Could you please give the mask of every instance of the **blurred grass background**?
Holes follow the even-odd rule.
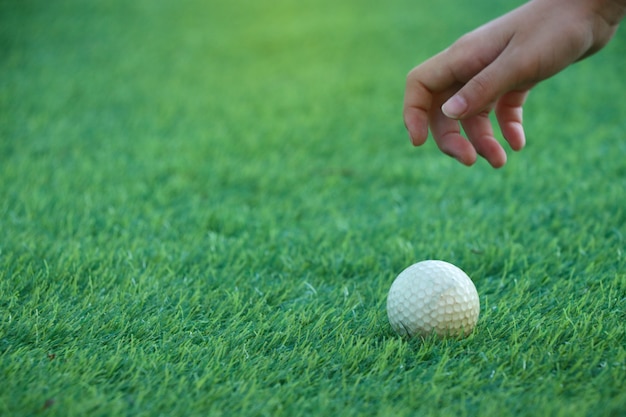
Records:
[[[432,142],[419,149],[411,148],[400,117],[405,76],[410,68],[443,48],[465,32],[515,6],[490,0],[472,4],[455,1],[274,1],[269,4],[250,1],[0,1],[0,380],[0,415],[329,415],[503,415],[620,415],[625,412],[626,334],[624,252],[626,184],[626,107],[623,98],[626,37],[622,30],[605,50],[535,88],[524,111],[529,146],[496,172],[483,162],[469,169],[440,154]],[[389,328],[383,303],[394,276],[410,264],[426,258],[446,259],[464,269],[476,282],[483,310],[475,333],[464,341],[401,341]]]

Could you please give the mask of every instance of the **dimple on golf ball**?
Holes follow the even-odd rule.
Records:
[[[472,281],[464,271],[449,263],[437,260],[427,260],[411,265],[399,274],[392,284],[387,299],[387,310],[389,321],[395,332],[402,336],[427,336],[433,333],[440,337],[458,337],[470,335],[479,318],[480,306],[478,294]]]

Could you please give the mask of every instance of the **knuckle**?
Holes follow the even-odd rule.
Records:
[[[448,49],[451,53],[462,53],[466,51],[475,44],[474,36],[471,31],[459,37]]]
[[[418,67],[414,67],[408,72],[406,76],[406,80],[407,84],[413,83],[412,82],[413,80],[418,78]]]

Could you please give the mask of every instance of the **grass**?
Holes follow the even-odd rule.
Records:
[[[247,1],[29,1],[0,1],[0,362],[0,416],[315,415],[481,415],[617,416],[626,414],[626,276],[625,272],[626,200],[626,106],[623,95],[626,36],[622,30],[603,52],[535,88],[525,111],[528,147],[497,172],[482,161],[470,170],[440,154],[432,143],[413,150],[403,129],[400,111],[406,71],[466,31],[507,10],[498,1],[484,0],[479,6],[448,0],[432,4],[419,1],[275,1],[270,5]],[[395,276],[410,263],[429,258],[445,259],[461,267],[473,278],[481,298],[481,316],[474,334],[464,340],[403,340],[394,335],[386,319],[385,296]]]

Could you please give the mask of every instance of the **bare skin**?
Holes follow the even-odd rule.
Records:
[[[606,45],[613,36],[626,12],[626,0],[532,0],[513,11],[484,25],[460,38],[448,48],[411,70],[407,77],[404,105],[404,121],[413,144],[418,147],[427,140],[429,128],[440,150],[468,166],[476,162],[477,154],[483,157],[495,168],[503,167],[507,159],[505,150],[495,138],[489,115],[493,110],[503,136],[514,151],[521,150],[525,144],[525,136],[522,124],[522,109],[531,88],[541,81],[553,76],[573,63],[591,55]],[[468,138],[461,136],[461,125]]]

